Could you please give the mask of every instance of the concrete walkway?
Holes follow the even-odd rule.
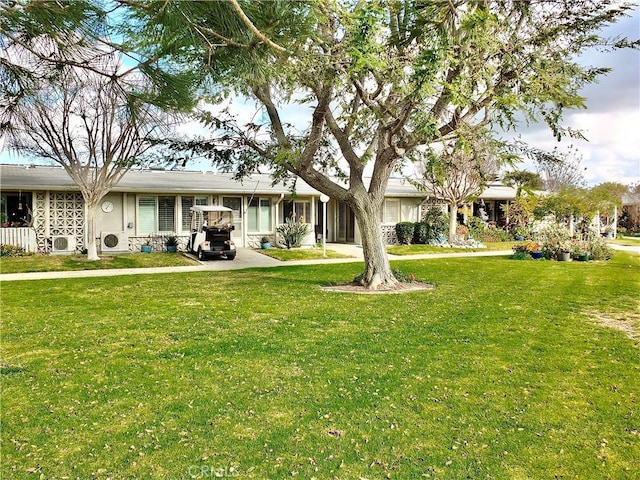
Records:
[[[0,274],[0,282],[10,281],[70,278],[102,277],[109,276],[198,272],[240,270],[239,269],[276,267],[300,265],[327,264],[362,262],[364,258],[362,248],[358,245],[327,243],[327,249],[345,255],[349,255],[349,258],[344,258],[309,260],[290,261],[284,262],[264,255],[255,250],[247,248],[238,248],[238,253],[236,259],[232,261],[222,260],[211,260],[199,263],[193,256],[194,265],[171,267],[90,270],[51,272],[41,272],[6,274]],[[512,250],[504,250],[500,251],[482,251],[454,253],[432,253],[406,256],[388,255],[391,261],[475,257],[511,255]],[[612,248],[640,255],[640,246],[628,246],[609,244]]]
[[[223,271],[236,270],[250,268],[260,268],[302,265],[362,262],[364,258],[362,248],[356,245],[330,243],[326,249],[345,255],[350,255],[346,258],[290,261],[284,262],[264,255],[255,250],[247,248],[238,248],[238,253],[236,259],[232,261],[222,260],[211,260],[199,263],[193,256],[194,265],[170,267],[163,267],[67,271],[0,274],[0,282],[27,280],[98,277],[130,275]],[[513,252],[509,251],[493,251],[413,255],[403,256],[389,255],[389,259],[393,261],[402,260],[428,259],[458,257],[479,256],[493,256],[508,255]]]

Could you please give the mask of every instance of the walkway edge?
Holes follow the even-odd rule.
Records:
[[[90,278],[116,276],[180,273],[194,273],[249,269],[254,268],[268,268],[292,266],[317,265],[345,263],[354,263],[363,262],[363,258],[352,257],[347,258],[289,261],[285,262],[277,261],[267,265],[250,265],[233,262],[222,261],[218,262],[207,262],[206,264],[189,266],[116,269],[65,271],[17,273],[11,274],[0,274],[0,282],[39,280],[48,280],[70,278]],[[461,252],[440,254],[436,253],[404,256],[390,256],[391,261],[423,260],[445,258],[454,258],[500,256],[513,254],[511,250],[503,251]]]

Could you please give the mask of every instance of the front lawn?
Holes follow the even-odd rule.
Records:
[[[326,258],[328,259],[339,258],[353,258],[347,255],[344,255],[329,249],[326,250],[326,257],[323,256],[323,248],[299,248],[291,249],[272,248],[268,249],[263,249],[258,251],[267,256],[283,261],[308,260],[318,260]]]
[[[458,248],[444,247],[420,244],[404,245],[399,245],[387,247],[387,252],[391,254],[400,256],[421,254],[440,253],[460,253],[469,252],[492,251],[507,251],[513,249],[511,248],[519,242],[514,241],[512,242],[488,242],[484,244],[486,248]]]
[[[148,254],[132,253],[133,254],[101,255],[99,261],[87,261],[87,255],[32,255],[21,257],[0,257],[0,273],[16,273],[58,271],[107,269],[138,268],[195,265],[196,261],[180,253],[152,253]]]
[[[637,478],[640,454],[640,386],[639,325],[640,257],[618,252],[611,262],[519,262],[502,257],[407,260],[392,265],[438,286],[434,291],[396,295],[359,295],[323,292],[320,286],[352,279],[362,268],[356,263],[217,272],[7,282],[2,284],[2,452],[1,479],[181,479],[231,476],[244,479],[420,479],[462,479]]]
[[[636,237],[627,236],[623,236],[616,239],[607,239],[607,242],[619,245],[628,246],[640,246],[640,238]]]

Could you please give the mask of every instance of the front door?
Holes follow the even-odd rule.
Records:
[[[346,204],[342,202],[338,204],[338,241],[345,243],[354,243],[355,217],[351,208]]]
[[[237,243],[242,246],[244,246],[242,224],[243,226],[242,207],[242,197],[222,197],[222,206],[233,209],[233,220],[234,230],[232,231],[231,238]]]

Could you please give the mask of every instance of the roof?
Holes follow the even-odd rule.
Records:
[[[281,182],[274,184],[269,174],[255,174],[247,177],[240,181],[234,179],[233,174],[205,171],[147,170],[130,170],[112,190],[114,192],[193,194],[209,194],[213,192],[221,194],[291,194],[291,185],[286,185]],[[61,166],[15,165],[2,164],[0,168],[0,188],[5,189],[72,191],[78,190],[73,181]],[[387,196],[423,197],[424,195],[403,179],[391,178],[388,184]],[[320,195],[319,191],[315,190],[299,178],[295,185],[295,190],[298,195]]]
[[[204,171],[152,170],[130,170],[112,190],[114,192],[161,194],[210,194],[214,192],[218,194],[275,195],[291,193],[291,185],[286,185],[281,182],[274,184],[269,174],[254,174],[240,181],[233,179],[234,174]],[[62,167],[56,166],[1,164],[0,169],[0,188],[7,190],[33,190],[78,191],[73,181]],[[426,198],[427,194],[421,192],[406,179],[393,177],[389,179],[386,191],[386,197]],[[514,188],[492,183],[478,198],[503,200],[514,199],[516,191]],[[303,196],[310,195],[317,196],[321,193],[299,178],[295,185],[296,194]]]

